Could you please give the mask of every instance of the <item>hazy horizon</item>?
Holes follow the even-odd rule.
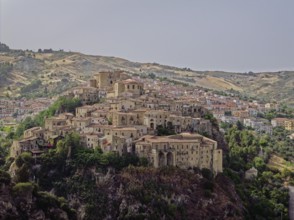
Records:
[[[85,54],[118,57],[137,62],[150,63],[154,62],[170,66],[185,67],[201,71],[209,71],[252,72],[294,70],[294,31],[292,27],[294,2],[290,0],[279,2],[274,0],[246,1],[223,0],[216,2],[210,0],[206,1],[184,2],[163,0],[159,2],[154,0],[144,1],[127,0],[121,1],[110,0],[106,1],[71,1],[67,0],[61,1],[54,0],[40,2],[36,0],[19,1],[13,0],[0,0],[0,41],[15,49],[27,49],[36,51],[40,48],[80,52]]]

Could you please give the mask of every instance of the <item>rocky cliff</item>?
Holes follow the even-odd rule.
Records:
[[[39,191],[36,185],[28,182],[24,183],[13,184],[8,181],[3,181],[3,173],[1,170],[0,185],[0,220],[13,219],[15,220],[20,219],[40,220],[49,219],[57,219],[62,220],[75,219],[76,217],[75,212],[68,207],[65,200],[48,193]]]
[[[233,183],[227,178],[222,175],[218,175],[215,179],[196,170],[182,170],[177,168],[169,167],[158,169],[147,167],[129,167],[116,174],[109,171],[105,176],[93,170],[89,170],[77,173],[73,179],[68,179],[62,190],[68,197],[72,207],[77,209],[78,219],[191,219],[195,220],[200,219],[243,219],[243,206],[235,190]]]

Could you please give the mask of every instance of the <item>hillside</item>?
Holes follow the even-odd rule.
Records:
[[[142,63],[132,62],[121,58],[100,56],[85,55],[77,52],[69,52],[46,50],[40,52],[13,50],[0,50],[0,96],[10,96],[14,97],[22,95],[46,96],[50,96],[58,94],[72,87],[86,83],[90,76],[102,70],[114,70],[119,69],[130,73],[148,76],[148,74],[153,73],[157,76],[183,82],[195,86],[221,91],[229,90],[237,91],[248,96],[262,98],[268,101],[286,101],[294,105],[294,72],[287,71],[283,72],[261,73],[233,73],[214,71],[194,71],[188,68],[180,68],[162,65],[155,63]]]

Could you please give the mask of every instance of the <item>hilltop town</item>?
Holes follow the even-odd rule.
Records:
[[[127,153],[133,153],[141,157],[145,157],[155,168],[168,165],[186,168],[192,167],[207,168],[215,173],[222,172],[222,150],[215,141],[197,133],[212,135],[211,121],[200,117],[209,113],[203,108],[190,96],[186,96],[179,91],[173,96],[174,90],[170,94],[164,94],[146,84],[140,79],[133,79],[121,71],[116,72],[101,72],[95,75],[94,79],[89,80],[89,86],[75,88],[64,95],[68,97],[79,98],[84,105],[76,108],[74,115],[65,112],[50,118],[45,118],[45,127],[33,127],[24,132],[23,139],[13,142],[10,155],[15,158],[25,151],[30,151],[36,159],[47,149],[56,145],[57,140],[72,132],[78,132],[81,138],[81,143],[88,148],[101,148],[103,152],[116,152],[120,155]],[[172,135],[163,135],[158,132],[159,128],[172,131]],[[88,103],[97,103],[91,105]]]
[[[294,131],[294,120],[285,118],[273,118],[270,125],[266,119],[257,118],[258,113],[263,113],[272,109],[278,108],[278,104],[261,104],[255,101],[251,102],[241,100],[234,97],[217,95],[198,89],[191,89],[182,85],[173,85],[167,82],[137,77],[132,77],[122,71],[108,71],[95,74],[93,78],[89,80],[88,85],[74,88],[64,93],[63,96],[71,98],[78,98],[84,106],[77,107],[74,114],[63,112],[50,118],[45,118],[45,127],[34,127],[25,131],[22,139],[13,142],[11,149],[11,156],[16,157],[25,151],[30,151],[36,159],[47,149],[56,145],[59,139],[72,132],[78,132],[81,138],[81,143],[88,148],[100,148],[105,152],[115,152],[120,155],[131,153],[141,157],[146,157],[150,163],[155,167],[170,165],[186,168],[190,167],[207,168],[215,173],[222,172],[222,146],[218,146],[217,141],[211,139],[213,118],[220,122],[235,123],[239,122],[260,132],[271,134],[273,127],[284,126],[286,130]]]
[[[260,215],[265,216],[275,207],[282,203],[286,208],[288,200],[286,196],[288,192],[283,184],[292,183],[293,141],[293,111],[284,104],[273,102],[269,103],[245,99],[232,92],[218,92],[191,86],[189,84],[150,74],[146,75],[110,70],[97,72],[88,77],[88,82],[67,90],[54,99],[42,98],[1,99],[1,126],[0,137],[3,141],[1,153],[8,159],[0,161],[11,177],[11,188],[16,180],[18,185],[38,183],[43,191],[58,190],[54,195],[67,197],[70,207],[79,207],[78,216],[96,215],[85,209],[89,204],[94,207],[104,207],[105,203],[97,200],[103,193],[114,197],[109,200],[111,204],[124,204],[124,199],[129,197],[128,203],[136,205],[139,200],[140,207],[146,206],[158,211],[152,200],[144,200],[151,194],[149,190],[153,190],[168,204],[165,193],[176,194],[176,203],[181,200],[183,193],[187,196],[195,189],[182,188],[182,180],[190,182],[189,186],[195,187],[193,182],[199,181],[197,194],[192,193],[198,200],[190,199],[191,216],[208,216],[203,211],[219,203],[237,220],[243,209],[239,196],[244,193],[248,196],[246,208],[251,209],[250,216]],[[256,198],[253,192],[262,192],[261,198],[266,197],[270,199],[280,198],[260,213],[254,209],[254,203],[248,203]],[[167,185],[180,187],[181,191],[172,187],[161,193],[162,188],[161,179],[168,173]],[[117,208],[115,213],[111,208],[102,213],[116,216],[124,212]],[[138,194],[139,181],[144,182],[144,193]],[[120,194],[121,184],[132,181],[137,183],[124,185],[124,194]],[[269,195],[261,190],[265,187],[276,192]],[[204,209],[211,198],[218,199]],[[202,212],[195,211],[195,203],[202,204],[198,209]],[[287,216],[288,209],[284,208],[282,216]],[[272,189],[272,181],[280,181]],[[235,186],[243,190],[240,194],[235,190]],[[157,178],[149,185],[148,178]],[[271,216],[282,215],[272,211]],[[130,175],[136,175],[135,179],[129,180]],[[130,198],[130,191],[137,199]],[[266,207],[266,200],[259,200]],[[222,211],[213,210],[221,216]],[[8,213],[9,205],[3,208]],[[256,181],[260,181],[258,185],[251,185]],[[273,175],[277,171],[282,175]],[[10,191],[6,188],[5,195]],[[184,173],[179,179],[179,173]],[[264,175],[269,175],[265,181]],[[234,206],[232,200],[237,201]]]
[[[281,4],[277,1],[236,2],[232,3],[201,1],[178,2],[140,1],[90,1],[85,3],[80,1],[67,3],[60,1],[24,1],[21,5],[11,1],[0,1],[1,26],[0,41],[0,220],[12,219],[45,220],[144,220],[191,220],[294,219],[294,68],[293,64],[294,46],[292,26],[294,1]]]

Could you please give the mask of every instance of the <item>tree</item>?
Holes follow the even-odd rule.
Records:
[[[30,117],[26,117],[24,121],[21,122],[18,126],[16,130],[15,135],[17,138],[22,136],[24,132],[24,131],[28,129],[39,125],[38,123],[29,116]]]
[[[204,167],[201,171],[203,177],[209,180],[212,180],[213,176],[213,174],[210,169],[205,168]]]
[[[225,111],[224,114],[226,116],[232,116],[232,112],[230,111]]]
[[[266,165],[264,161],[261,157],[255,157],[253,160],[254,165],[256,168],[257,169],[260,171],[263,171],[265,169]]]
[[[15,181],[18,182],[28,182],[30,177],[30,170],[28,165],[27,164],[23,164],[20,168],[16,170]]]
[[[238,120],[236,124],[236,125],[238,129],[239,130],[243,130],[244,129],[244,125]]]
[[[6,172],[2,170],[0,170],[0,183],[3,183],[7,185],[10,184],[11,180],[11,178],[9,174],[9,173]]]
[[[156,78],[156,75],[154,73],[150,73],[148,74],[149,78],[154,79]]]
[[[10,48],[5,44],[0,42],[0,52],[9,52],[10,50]]]
[[[175,134],[174,130],[167,128],[166,128],[161,125],[157,126],[157,135],[160,136],[172,135]]]

